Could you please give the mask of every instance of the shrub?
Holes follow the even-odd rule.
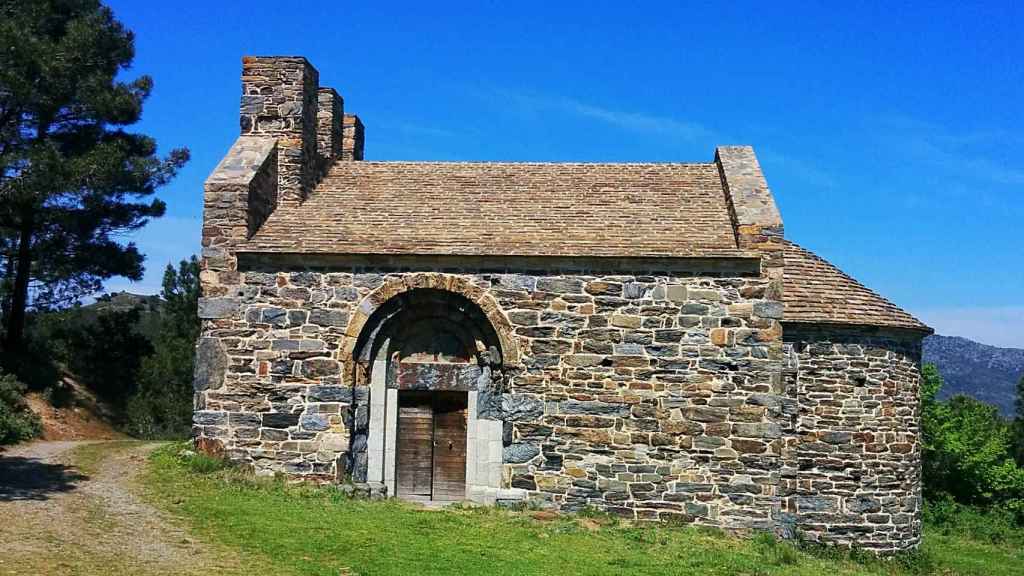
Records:
[[[923,510],[923,519],[927,526],[929,532],[935,531],[950,536],[991,544],[1012,544],[1018,547],[1024,547],[1024,531],[1017,524],[1014,511],[1004,507],[996,507],[985,509],[965,505],[958,503],[950,497],[934,501],[926,501]]]
[[[229,467],[229,463],[224,459],[211,456],[188,449],[185,449],[178,452],[177,458],[190,472],[198,474],[209,474],[223,470]]]
[[[14,443],[30,439],[39,435],[42,429],[39,417],[31,411],[25,402],[24,395],[26,387],[13,376],[0,373],[0,445]]]
[[[944,383],[933,365],[926,365],[922,371],[922,431],[923,449],[922,484],[925,497],[935,503],[948,499],[961,504],[983,507],[1000,507],[1024,521],[1024,468],[1018,467],[1013,454],[1013,438],[1011,424],[1000,416],[997,408],[969,397],[958,395],[944,402],[937,400],[936,395]]]

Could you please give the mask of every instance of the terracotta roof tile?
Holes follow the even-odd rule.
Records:
[[[795,244],[788,242],[784,251],[784,274],[783,278],[784,322],[848,324],[904,328],[932,332],[930,328],[906,312],[846,274],[822,258]]]
[[[280,205],[242,251],[374,254],[426,254],[572,256],[743,256],[748,254],[738,249],[719,172],[714,163],[672,164],[502,163],[378,162],[337,162],[303,205]]]

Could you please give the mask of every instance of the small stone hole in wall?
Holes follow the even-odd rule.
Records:
[[[606,367],[610,367],[614,364],[610,358],[603,358],[601,362],[601,366]]]

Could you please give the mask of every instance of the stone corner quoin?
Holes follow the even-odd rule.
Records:
[[[245,57],[238,140],[205,184],[200,316],[203,326],[196,353],[194,435],[199,447],[222,454],[264,476],[280,473],[321,483],[350,482],[367,495],[469,500],[500,504],[527,500],[566,512],[593,506],[628,519],[685,521],[739,531],[764,530],[887,553],[917,547],[921,537],[919,367],[924,325],[825,263],[801,266],[814,256],[785,240],[782,218],[750,146],[719,147],[712,162],[694,165],[380,164],[363,172],[364,127],[335,90],[319,86],[319,72],[302,57]],[[664,226],[706,231],[714,240],[666,231],[648,241],[621,227],[618,217],[643,192],[664,205],[700,207],[666,219]],[[518,230],[497,227],[466,248],[465,230],[477,230],[483,209],[521,214],[515,188],[533,187],[536,217]],[[383,213],[400,223],[420,221],[433,206],[427,228],[375,220]],[[333,231],[344,228],[349,238],[332,245]],[[564,193],[582,200],[568,207],[557,200]],[[336,197],[361,200],[337,206]],[[589,226],[561,227],[569,219]]]

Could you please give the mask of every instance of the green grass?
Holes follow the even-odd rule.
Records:
[[[261,481],[212,464],[178,456],[182,445],[172,445],[155,451],[143,479],[148,495],[159,505],[183,517],[201,537],[236,549],[252,560],[252,573],[331,575],[421,575],[438,574],[539,575],[698,574],[721,575],[863,575],[958,574],[999,575],[1024,574],[1024,558],[1018,541],[973,540],[969,535],[928,529],[925,547],[918,553],[885,560],[829,548],[806,550],[764,534],[743,541],[712,529],[692,527],[637,526],[616,522],[596,512],[546,521],[535,520],[529,511],[514,512],[487,508],[460,507],[443,511],[424,511],[396,501],[372,502],[348,499],[338,489],[291,486],[272,480]]]
[[[70,454],[76,468],[87,476],[96,475],[103,461],[118,453],[137,447],[142,442],[135,440],[119,440],[115,441],[98,442],[83,444],[73,449]]]
[[[928,505],[925,510],[925,548],[937,564],[960,574],[1024,575],[1024,529],[1015,524],[1012,513],[1006,510],[999,510],[984,512],[950,503]]]

